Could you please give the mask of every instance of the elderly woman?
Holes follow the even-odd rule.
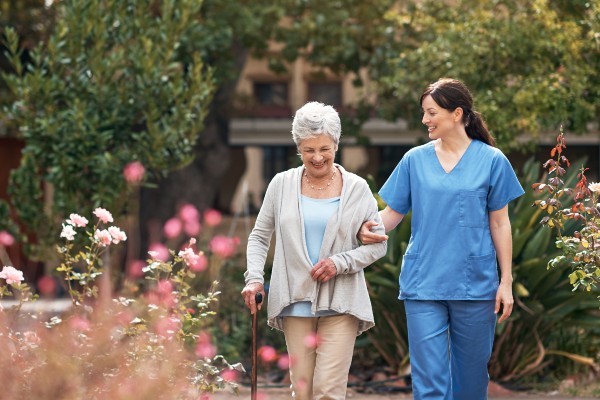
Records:
[[[290,359],[290,372],[292,395],[294,399],[345,399],[347,380],[356,336],[375,325],[363,269],[387,253],[385,242],[361,246],[357,240],[356,233],[364,222],[372,219],[379,220],[376,202],[365,180],[347,171],[334,161],[341,133],[340,117],[332,107],[316,102],[309,102],[297,111],[292,124],[292,135],[303,165],[277,174],[270,183],[254,227],[248,238],[246,284],[242,294],[252,314],[256,312],[255,293],[264,294],[264,267],[273,231],[276,239],[268,302],[268,325],[283,331]]]

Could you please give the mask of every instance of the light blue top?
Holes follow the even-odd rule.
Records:
[[[319,255],[321,248],[326,227],[329,219],[338,209],[340,202],[340,197],[329,198],[325,199],[316,199],[301,195],[301,207],[304,221],[305,241],[309,258],[314,266],[319,260]],[[291,304],[282,310],[279,316],[314,317],[318,317],[332,315],[337,315],[335,311],[327,310],[317,311],[316,315],[311,312],[311,303],[308,301],[302,301]]]
[[[524,192],[508,160],[501,151],[478,140],[473,140],[453,170],[448,173],[443,169],[436,155],[433,142],[413,148],[406,153],[381,189],[379,193],[388,206],[403,215],[412,210],[411,227],[411,237],[403,260],[400,278],[400,299],[427,300],[494,300],[498,286],[498,273],[495,248],[493,244],[489,224],[489,212],[501,209]]]

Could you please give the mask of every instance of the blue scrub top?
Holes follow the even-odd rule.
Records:
[[[495,251],[490,230],[488,213],[502,208],[524,192],[508,160],[501,151],[478,140],[473,140],[453,170],[448,173],[443,169],[436,155],[433,142],[413,148],[406,153],[379,192],[380,195],[390,208],[402,214],[412,211],[411,236],[403,261],[400,277],[400,299],[425,300],[494,300],[498,286],[498,271]]]

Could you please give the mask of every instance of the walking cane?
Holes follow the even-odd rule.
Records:
[[[257,400],[257,322],[258,306],[262,301],[262,294],[257,292],[255,296],[256,306],[257,306],[256,311],[252,316],[252,347],[251,364],[252,362],[251,371],[251,400]]]

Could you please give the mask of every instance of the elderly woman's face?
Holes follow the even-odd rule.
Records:
[[[337,148],[335,143],[327,134],[321,134],[301,141],[298,147],[302,161],[310,177],[316,178],[331,174],[334,167],[333,165]]]

